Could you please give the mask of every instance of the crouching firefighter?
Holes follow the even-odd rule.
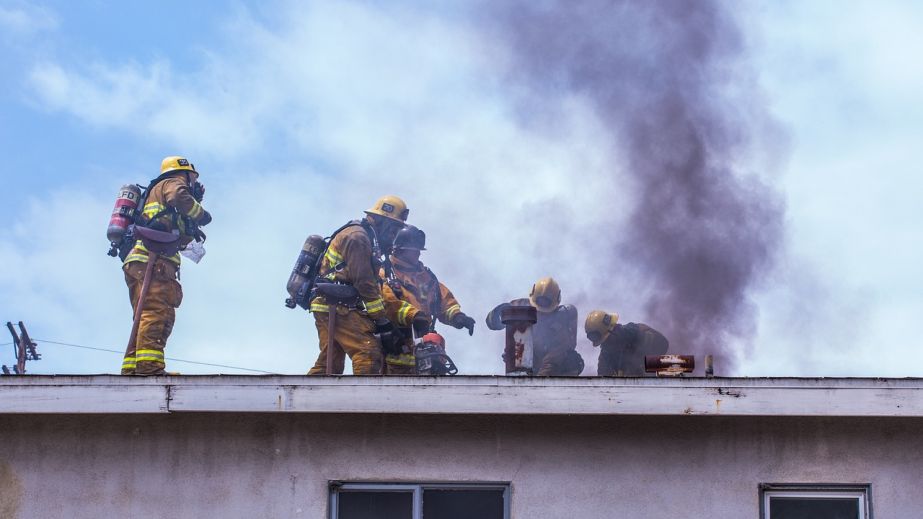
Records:
[[[124,257],[123,271],[134,313],[133,327],[120,373],[124,375],[156,375],[165,373],[164,348],[175,323],[175,309],[181,305],[183,295],[179,280],[180,254],[192,241],[203,242],[205,237],[199,228],[213,219],[200,203],[204,194],[204,187],[198,181],[199,174],[188,160],[182,157],[172,156],[163,159],[159,176],[154,179],[142,194],[138,191],[140,212],[131,217],[133,224],[128,235],[134,244]]]
[[[381,264],[381,247],[389,247],[398,231],[403,227],[409,213],[405,203],[397,196],[384,196],[367,212],[365,219],[349,222],[332,234],[321,261],[309,308],[314,315],[319,341],[320,352],[315,365],[309,370],[308,375],[329,374],[343,374],[345,360],[344,353],[350,357],[354,375],[380,374],[382,367],[382,351],[393,352],[399,345],[398,332],[387,317],[378,274]]]
[[[391,254],[387,257],[380,274],[386,281],[382,289],[390,319],[399,326],[404,339],[401,352],[386,356],[386,373],[400,375],[423,374],[454,374],[457,370],[449,357],[444,353],[444,339],[437,334],[421,342],[416,352],[413,338],[424,339],[435,330],[436,319],[459,330],[465,328],[473,335],[475,320],[462,312],[460,304],[449,289],[437,279],[433,272],[420,261],[420,254],[425,248],[425,232],[413,226],[408,226],[398,232],[394,241]],[[423,361],[424,354],[429,362]]]
[[[588,314],[585,323],[586,335],[593,345],[600,348],[598,360],[598,376],[645,376],[644,355],[665,355],[670,345],[665,336],[658,331],[645,324],[637,323],[618,324],[618,313],[595,310]]]
[[[515,299],[509,303],[503,303],[494,308],[487,316],[486,323],[489,329],[498,330],[505,328],[500,317],[504,309],[511,306],[534,306],[537,310],[537,322],[532,326],[533,348],[532,373],[539,376],[577,376],[582,372],[585,366],[582,358],[576,350],[577,318],[577,310],[572,304],[561,305],[561,291],[557,282],[552,277],[545,277],[535,283],[528,298]]]

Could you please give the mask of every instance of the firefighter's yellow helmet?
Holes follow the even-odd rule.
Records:
[[[365,211],[366,214],[373,214],[385,217],[400,223],[406,222],[409,212],[405,202],[399,197],[392,195],[386,195],[377,200],[372,208]]]
[[[552,277],[545,277],[536,282],[533,287],[529,297],[531,304],[536,307],[539,311],[546,312],[552,312],[560,305],[561,299],[561,291],[557,282]]]
[[[189,162],[186,158],[179,156],[168,156],[162,160],[161,169],[161,175],[177,171],[187,171],[195,173],[198,175],[198,173],[195,169],[193,164]]]
[[[594,346],[598,346],[607,339],[610,333],[616,326],[619,317],[617,313],[610,313],[600,310],[594,310],[588,314],[585,323],[585,330],[588,338]]]

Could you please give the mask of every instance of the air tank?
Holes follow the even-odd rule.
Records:
[[[284,302],[288,308],[295,308],[296,305],[308,309],[310,294],[319,266],[321,257],[324,253],[327,244],[323,237],[316,235],[311,235],[306,240],[301,250],[286,286],[287,291],[291,297]]]
[[[111,245],[115,246],[119,244],[132,224],[134,223],[134,219],[141,195],[141,190],[137,185],[131,184],[126,184],[121,187],[113,209],[107,230],[107,238]]]

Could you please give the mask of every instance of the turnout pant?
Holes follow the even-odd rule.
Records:
[[[575,350],[566,348],[558,348],[545,353],[536,365],[537,372],[536,376],[577,376],[584,370],[584,363],[582,357]]]
[[[358,375],[378,375],[381,370],[382,356],[380,344],[374,334],[374,325],[371,319],[356,310],[350,310],[340,307],[335,310],[337,313],[334,340],[339,347],[335,353],[334,364],[334,373],[339,374],[343,373],[345,361],[344,353],[349,356],[352,362],[353,374]],[[318,334],[320,351],[316,363],[309,371],[308,375],[322,375],[326,373],[326,361],[328,342],[328,322],[329,316],[327,312],[314,312],[315,323]]]
[[[412,332],[410,328],[400,328],[399,330],[404,336],[402,343],[402,353],[398,354],[387,354],[385,357],[385,375],[416,375],[416,361],[413,353],[414,349],[414,343],[412,337]]]
[[[155,374],[163,372],[165,367],[164,348],[173,328],[175,320],[175,309],[181,305],[183,295],[182,289],[177,279],[178,265],[163,259],[158,259],[153,270],[149,290],[146,296],[135,343],[135,350],[127,353],[123,360],[121,375],[140,374]],[[136,311],[147,264],[143,262],[131,262],[122,266],[133,312]]]

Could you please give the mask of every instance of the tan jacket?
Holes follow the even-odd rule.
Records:
[[[440,322],[451,325],[451,321],[461,310],[460,304],[449,289],[445,285],[438,281],[434,274],[420,262],[416,265],[404,262],[392,255],[391,259],[395,280],[400,288],[400,298],[387,281],[381,289],[388,308],[388,318],[400,326],[410,326],[415,316],[421,311],[428,316],[436,316]],[[385,274],[383,269],[379,275],[384,278]]]
[[[176,228],[173,211],[165,213],[152,222],[148,221],[166,209],[174,209],[178,218],[181,243],[183,247],[195,238],[185,234],[185,225],[182,225],[182,220],[187,218],[196,223],[200,222],[205,213],[204,208],[193,197],[187,184],[185,175],[177,174],[168,177],[155,185],[148,194],[145,205],[142,211],[142,220],[145,226],[170,233]],[[137,262],[147,263],[149,252],[139,239],[126,258],[124,263]],[[176,254],[166,259],[178,265],[181,261],[180,253]]]
[[[375,319],[384,316],[385,307],[376,270],[373,266],[374,261],[371,241],[365,230],[359,225],[352,225],[339,232],[332,240],[322,261],[319,276],[330,280],[352,285],[357,290],[369,317]],[[312,300],[310,308],[311,312],[330,312],[325,300],[322,296]]]

